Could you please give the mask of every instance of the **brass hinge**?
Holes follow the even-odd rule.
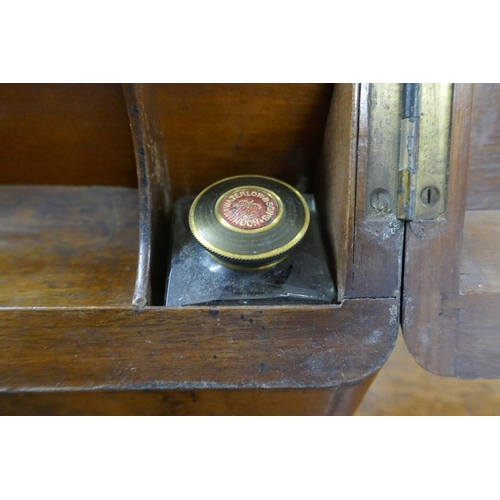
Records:
[[[452,98],[453,84],[408,83],[403,85],[403,111],[400,130],[399,176],[398,191],[397,217],[403,221],[422,220],[432,220],[444,214],[448,169]]]

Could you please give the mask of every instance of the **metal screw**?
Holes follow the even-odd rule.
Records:
[[[438,189],[434,186],[426,186],[421,192],[420,196],[422,203],[426,206],[435,206],[438,202],[440,197],[440,193]]]
[[[386,189],[378,188],[371,192],[370,199],[370,203],[373,208],[378,211],[384,211],[389,207],[391,199],[390,195]]]

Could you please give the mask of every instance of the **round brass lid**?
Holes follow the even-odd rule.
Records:
[[[276,264],[284,259],[305,234],[309,225],[310,215],[306,202],[299,192],[284,182],[268,177],[253,175],[246,175],[227,178],[213,184],[201,192],[190,206],[189,223],[192,233],[202,246],[206,248],[214,259],[227,266],[239,269],[262,269]]]

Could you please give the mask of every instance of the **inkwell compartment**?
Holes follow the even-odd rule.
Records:
[[[138,85],[126,87],[139,167],[140,185],[143,189],[142,221],[152,230],[143,232],[142,246],[151,243],[151,248],[140,253],[150,260],[149,288],[146,262],[139,274],[145,280],[136,284],[136,304],[177,306],[196,305],[228,305],[331,304],[335,301],[332,254],[327,248],[333,238],[322,221],[317,205],[334,191],[320,179],[327,177],[319,171],[327,166],[321,164],[322,146],[334,86],[323,84],[299,85],[228,85]],[[273,177],[279,183],[286,183],[288,189],[299,192],[310,212],[310,223],[303,239],[285,260],[260,270],[234,269],[231,263],[225,266],[209,255],[193,235],[189,225],[189,211],[195,197],[213,184],[232,177],[236,183],[241,176],[253,176],[252,186]],[[215,219],[215,199],[212,205],[200,208]],[[220,223],[221,238],[231,236],[230,231]],[[293,215],[293,206],[281,206],[281,213]],[[265,232],[255,235],[265,247]],[[159,275],[165,275],[164,283],[159,280]],[[280,251],[278,242],[273,247]]]

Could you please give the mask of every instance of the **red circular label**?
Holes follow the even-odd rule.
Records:
[[[252,230],[261,228],[270,224],[276,219],[279,209],[276,199],[269,193],[263,190],[252,188],[240,188],[229,192],[225,195],[220,204],[220,214],[223,220],[228,224],[233,227],[246,230]]]

